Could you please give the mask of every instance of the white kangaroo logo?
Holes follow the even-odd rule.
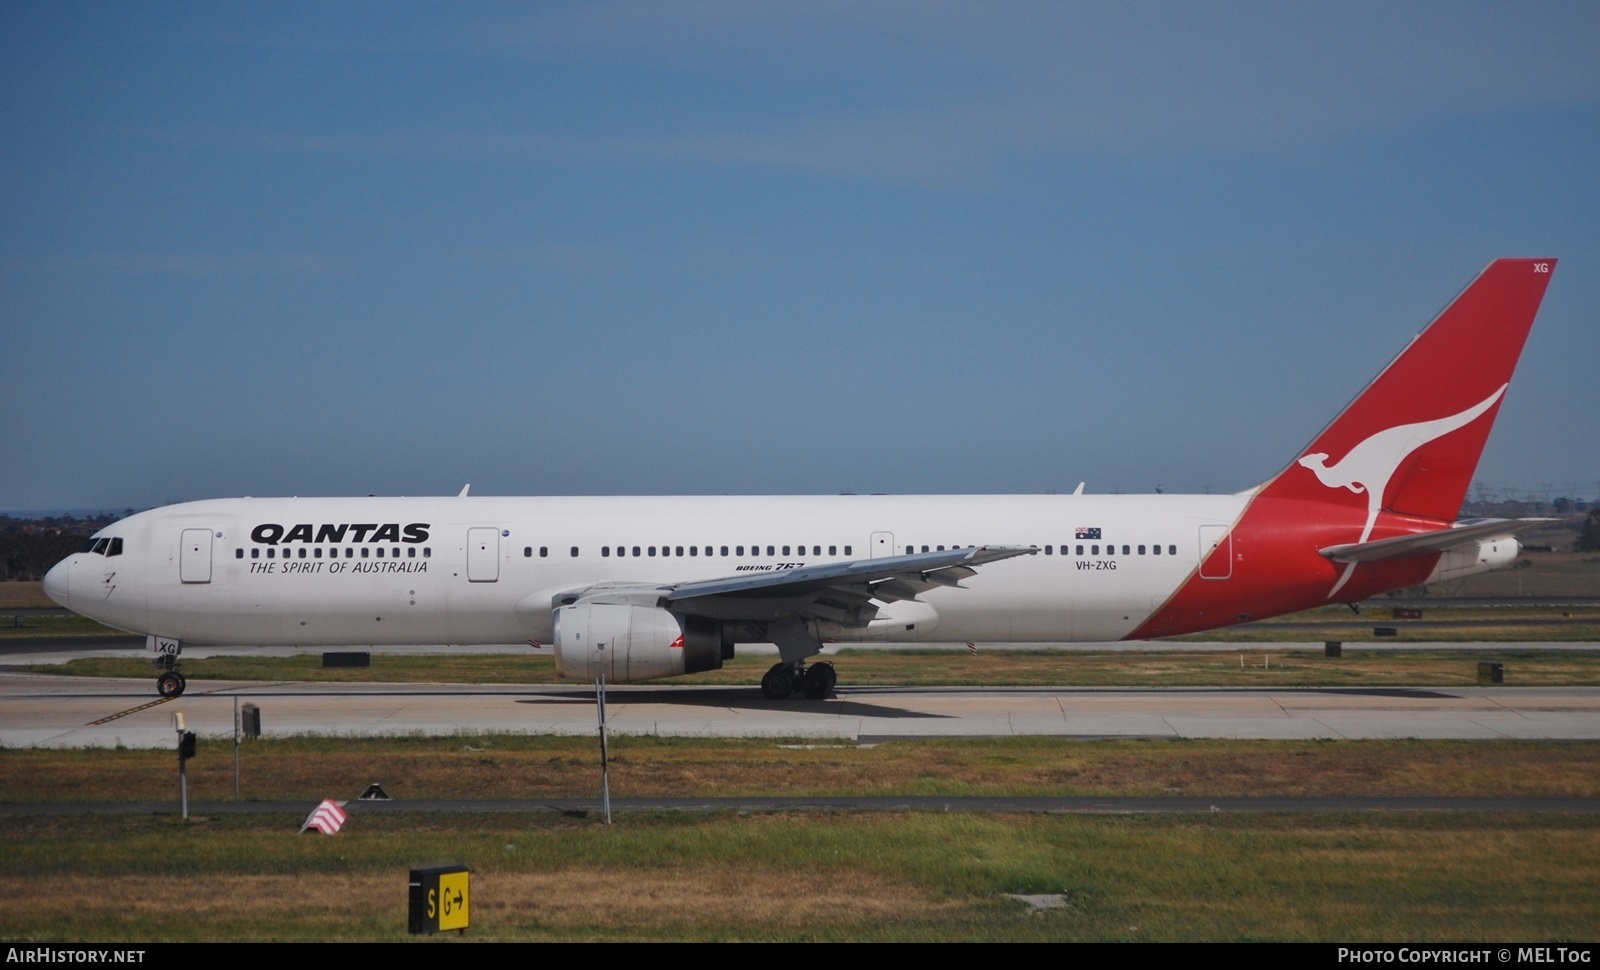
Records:
[[[1356,494],[1366,492],[1368,511],[1366,522],[1358,542],[1366,542],[1374,527],[1388,484],[1402,462],[1418,448],[1470,423],[1496,403],[1509,386],[1505,384],[1478,404],[1457,414],[1434,420],[1398,426],[1378,432],[1356,445],[1336,465],[1327,466],[1327,453],[1310,453],[1298,460],[1298,464],[1311,470],[1322,484],[1330,488],[1346,488]],[[1332,598],[1352,575],[1356,563],[1349,563],[1328,596]]]

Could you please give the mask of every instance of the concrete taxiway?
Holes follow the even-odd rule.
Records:
[[[769,701],[753,687],[625,686],[608,690],[608,724],[613,733],[706,736],[873,739],[1006,736],[1320,739],[1600,740],[1600,687],[1198,689],[1192,688],[921,688],[841,687],[831,699]],[[597,729],[593,689],[586,686],[303,684],[191,680],[185,696],[161,703],[147,680],[96,679],[0,672],[0,744],[7,746],[171,746],[173,713],[184,712],[188,728],[211,737],[232,735],[236,701],[258,705],[264,734],[389,735],[505,732],[583,735]]]

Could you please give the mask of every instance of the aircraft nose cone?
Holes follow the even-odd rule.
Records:
[[[71,556],[51,568],[46,574],[43,580],[43,587],[47,596],[62,607],[70,609],[70,590]]]

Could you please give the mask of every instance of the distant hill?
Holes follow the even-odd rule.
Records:
[[[134,509],[113,510],[107,509],[80,509],[32,510],[0,510],[0,519],[26,520],[47,519],[60,519],[64,518],[98,520],[108,517],[111,522],[135,513]]]

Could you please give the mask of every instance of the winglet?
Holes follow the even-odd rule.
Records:
[[[468,484],[464,485],[463,489],[459,492],[457,497],[467,497],[471,486],[469,482]]]

